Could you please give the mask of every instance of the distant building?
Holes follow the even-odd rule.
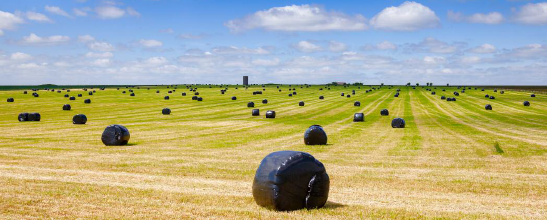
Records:
[[[248,76],[243,76],[243,85],[246,86],[248,85]]]

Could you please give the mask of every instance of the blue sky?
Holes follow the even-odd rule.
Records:
[[[252,83],[326,83],[334,81],[399,84],[421,82],[485,85],[491,84],[547,85],[547,1],[501,0],[354,1],[263,1],[155,0],[109,1],[77,0],[54,1],[48,0],[0,1],[0,85],[18,85],[52,83],[59,84],[161,84],[184,83],[241,83],[241,76],[249,75]]]

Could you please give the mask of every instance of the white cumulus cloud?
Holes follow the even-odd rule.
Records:
[[[459,21],[465,21],[471,23],[492,24],[499,24],[503,22],[504,18],[502,14],[498,12],[491,12],[487,14],[480,13],[476,13],[472,15],[468,16],[465,15],[459,12],[448,11],[447,16],[449,20],[461,22]]]
[[[20,52],[15,52],[17,53],[12,53],[10,57],[13,60],[28,60],[32,58],[32,56],[28,54]]]
[[[147,48],[157,47],[161,47],[163,44],[163,42],[157,40],[149,39],[141,39],[139,42],[140,45]]]
[[[265,10],[256,12],[243,18],[231,20],[224,25],[234,32],[238,32],[251,29],[262,29],[272,31],[355,31],[367,29],[366,20],[362,15],[351,16],[338,12],[327,11],[322,7],[304,4],[305,5],[293,5],[281,7],[275,7]]]
[[[26,12],[26,15],[27,19],[35,21],[49,23],[54,22],[45,15],[40,13],[29,11],[30,12]]]
[[[309,53],[314,52],[322,51],[323,49],[321,46],[314,44],[308,41],[300,41],[297,43],[292,45],[293,48],[301,52]]]
[[[21,42],[21,43],[25,44],[46,45],[56,44],[68,42],[71,38],[67,36],[55,35],[47,37],[41,37],[33,33],[32,32],[29,36],[25,36]]]
[[[523,6],[517,12],[515,16],[515,20],[520,23],[538,25],[542,25],[547,24],[547,2],[543,2],[541,3],[530,3]]]
[[[16,15],[11,13],[2,11],[0,9],[0,36],[2,36],[4,32],[4,30],[9,30],[13,29],[19,24],[23,23],[24,21],[23,19]]]
[[[347,45],[343,43],[334,41],[330,41],[329,44],[329,50],[333,52],[339,52],[346,51],[347,49]]]
[[[112,51],[114,50],[114,46],[108,42],[96,41],[88,44],[88,47],[92,50],[106,52]]]
[[[60,8],[56,6],[52,6],[46,5],[45,8],[45,10],[53,14],[62,15],[60,16],[70,17],[70,16],[67,12]]]
[[[99,18],[106,19],[112,19],[119,18],[125,15],[125,10],[119,8],[114,6],[112,6],[108,5],[110,6],[101,6],[96,8],[95,11],[99,17]]]
[[[498,49],[494,46],[490,44],[483,44],[483,45],[470,49],[469,52],[482,54],[495,53],[497,50]]]
[[[435,28],[440,26],[440,20],[431,9],[419,3],[407,1],[397,7],[394,6],[386,8],[372,18],[370,24],[376,29],[391,31],[414,31],[422,29]]]

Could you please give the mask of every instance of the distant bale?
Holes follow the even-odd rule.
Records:
[[[171,98],[169,96],[165,96],[164,99],[165,100],[169,100]]]
[[[354,115],[353,122],[364,122],[365,118],[364,114],[362,113],[355,113]]]
[[[18,116],[18,121],[22,122],[24,121],[28,121],[28,117],[29,113],[20,113]]]
[[[87,120],[87,117],[83,114],[78,114],[73,117],[73,124],[86,124]]]
[[[277,112],[273,111],[270,110],[266,112],[266,118],[275,118],[276,117],[276,113]]]
[[[504,94],[504,91],[500,91],[500,94]]]
[[[78,97],[82,97],[83,95],[82,94],[78,94]]]
[[[441,96],[441,100],[445,100],[447,98],[445,96]]]
[[[135,96],[135,93],[131,93],[130,96]]]
[[[352,96],[348,94],[347,97],[348,98],[350,98]]]
[[[304,143],[307,145],[326,145],[327,143],[327,135],[323,129],[320,125],[312,125],[305,131],[304,138]]]
[[[196,96],[192,96],[192,100],[197,100],[199,98]]]
[[[127,128],[121,125],[114,124],[107,127],[105,129],[102,135],[101,139],[103,143],[107,146],[126,145],[128,142],[130,138],[130,134]]]
[[[66,104],[62,106],[64,107],[62,109],[66,111],[72,110],[71,109],[71,105],[70,104]]]
[[[14,102],[14,98],[9,98],[8,97],[7,102]]]
[[[158,91],[157,89],[156,93],[160,93],[159,89]]]
[[[299,104],[299,106],[304,106],[306,104],[302,101],[300,101]]]
[[[169,94],[173,93],[171,92],[173,91],[168,91]]]
[[[382,109],[380,112],[382,116],[388,116],[389,115],[389,111],[386,109]]]
[[[26,91],[24,91],[23,94],[28,94],[28,92]]]
[[[431,95],[436,95],[436,92],[433,91],[432,93],[431,91]]]
[[[488,103],[485,107],[486,110],[492,110],[492,106],[489,104]]]
[[[324,96],[319,96],[319,99],[323,100],[324,98]]]
[[[259,116],[260,114],[260,113],[259,109],[253,109],[252,112],[252,116]]]
[[[391,124],[392,128],[404,128],[405,126],[405,120],[401,118],[397,118],[393,119]]]
[[[531,94],[531,97],[536,97],[536,95],[535,94]]]
[[[68,99],[71,100],[75,100],[77,99],[73,96],[72,96]]]
[[[263,99],[262,102],[262,104],[267,104],[268,102],[268,100],[267,99]]]
[[[170,115],[171,114],[171,110],[169,108],[166,108],[162,109],[162,114],[165,115]]]
[[[355,101],[354,104],[354,106],[358,107],[362,104],[358,101]]]
[[[343,93],[341,93],[342,98],[344,96],[346,95]]]
[[[88,95],[93,95],[93,92],[89,92]]]
[[[247,105],[247,107],[254,107],[254,105],[255,107],[254,102],[248,102]]]
[[[127,91],[122,91],[122,94],[125,94],[126,92]]]
[[[91,102],[91,100],[89,99],[85,99],[84,102],[86,104],[90,104]]]
[[[198,97],[197,100],[198,101],[203,101],[203,98],[202,97]]]
[[[278,151],[267,155],[262,161],[256,172],[252,188],[254,201],[260,206],[279,211],[291,211],[301,209],[311,209],[320,208],[324,206],[328,198],[330,183],[329,177],[323,164],[308,153],[295,151]]]
[[[452,93],[456,96],[459,96],[459,93],[457,92]]]
[[[490,99],[495,99],[495,97],[494,96],[490,96],[489,100]]]
[[[289,97],[292,97],[294,95],[292,94],[288,94]]]
[[[183,91],[182,96],[186,96],[186,92],[185,94]]]
[[[530,102],[528,101],[524,101],[523,104],[525,106],[530,106]]]
[[[497,89],[494,89],[494,92],[497,92]]]
[[[291,94],[296,95],[297,95],[297,92],[294,92]]]
[[[194,95],[198,96],[200,93],[199,92],[195,92]]]
[[[237,100],[237,98],[238,97],[234,96],[230,99],[233,100]]]
[[[70,96],[67,94],[65,94],[64,97],[67,98]]]
[[[489,95],[487,94],[486,93],[485,98],[489,98]]]
[[[397,93],[393,96],[395,97],[399,97],[399,93]]]

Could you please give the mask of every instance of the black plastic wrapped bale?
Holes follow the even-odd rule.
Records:
[[[39,94],[37,93],[33,93],[34,98],[35,97],[39,97]],[[534,97],[535,97],[535,96],[534,95]]]
[[[530,102],[528,101],[524,101],[523,104],[525,106],[530,106]]]
[[[71,100],[75,100],[77,99],[73,96],[72,96],[68,99]]]
[[[171,112],[172,111],[168,108],[164,108],[163,110],[162,108],[162,114],[165,115],[169,115]]]
[[[399,93],[397,93],[393,96],[396,97],[400,96],[399,95]]]
[[[404,128],[405,126],[405,120],[401,118],[397,118],[393,119],[391,124],[392,128]]]
[[[24,91],[23,94],[28,94],[28,92],[26,91]]]
[[[63,105],[63,110],[69,111],[70,109],[71,111],[71,105],[70,104],[67,104]]]
[[[102,135],[101,139],[104,144],[108,146],[122,145],[126,145],[128,142],[130,138],[130,134],[127,128],[121,125],[111,125],[107,127],[106,127]]]
[[[14,102],[14,98],[9,98],[8,97],[7,102]]]
[[[65,94],[64,97],[67,98],[70,96],[67,94]]]
[[[319,96],[319,99],[323,100],[324,98],[324,96]]]
[[[535,94],[531,94],[531,97],[536,97],[536,95]]]
[[[198,101],[203,101],[203,98],[202,97],[198,97],[197,100]]]
[[[341,93],[341,96],[344,96],[344,93]]]
[[[294,96],[292,94],[288,94],[289,98],[290,97]]]
[[[297,95],[297,92],[294,92],[291,94],[296,95]]]
[[[458,92],[454,92],[455,97],[456,96],[459,96],[459,93]]]
[[[173,93],[171,92],[173,91],[168,91],[169,94]]]
[[[485,98],[489,98],[489,95],[487,94],[486,93]]]
[[[260,114],[260,113],[259,109],[253,109],[252,112],[252,116],[259,116]]]
[[[131,93],[130,96],[135,96],[135,93]]]
[[[18,116],[18,121],[22,122],[24,121],[28,121],[28,117],[29,113],[20,113]]]
[[[445,100],[447,98],[445,96],[441,96],[441,100]]]
[[[268,102],[268,100],[267,99],[263,99],[262,102],[262,104],[267,104]]]
[[[91,100],[89,99],[85,99],[84,102],[86,104],[90,104],[91,102]]]
[[[192,100],[197,100],[199,98],[196,96],[192,96]]]
[[[500,94],[504,94],[504,91],[500,91]]]
[[[157,89],[156,93],[160,93],[159,89],[158,91]]]
[[[382,109],[380,112],[382,116],[388,116],[389,115],[389,111],[386,109]]]
[[[348,98],[350,98],[352,96],[348,94],[347,97]]]
[[[354,104],[354,106],[358,107],[362,104],[358,101],[355,101]]]
[[[276,115],[275,111],[272,111],[270,110],[266,112],[266,118],[275,118],[276,116]]]
[[[122,91],[122,94],[125,94],[126,92],[127,91]]]
[[[312,125],[305,131],[304,138],[304,143],[307,145],[326,145],[327,143],[327,135],[323,129],[320,125]]]
[[[83,95],[82,94],[78,94],[78,97],[82,97]]]
[[[256,172],[252,187],[254,200],[259,205],[271,209],[279,211],[291,211],[301,209],[311,209],[320,208],[324,206],[328,199],[330,184],[330,180],[323,164],[308,153],[295,151],[279,151],[268,154],[262,161]]]
[[[183,91],[182,96],[186,96],[186,92],[185,94]]]
[[[497,89],[495,89],[494,92],[497,92]]]
[[[486,104],[488,105],[485,105],[485,109],[488,110],[492,110],[492,106],[490,104]]]
[[[248,102],[247,107],[254,107],[254,102]]]
[[[436,92],[431,92],[431,95],[436,95]]]
[[[89,95],[93,95],[93,92],[90,91],[88,94]]]
[[[165,100],[169,100],[169,96],[165,96],[164,99]]]
[[[304,106],[306,104],[302,101],[300,101],[299,104],[299,106]]]
[[[494,96],[490,96],[489,100],[490,99],[495,99],[495,97]]]
[[[86,124],[87,120],[87,117],[83,114],[78,114],[73,117],[73,124]]]
[[[362,113],[355,113],[354,116],[353,121],[356,122],[364,122],[365,118],[364,114]]]
[[[41,115],[38,113],[28,113],[27,120],[28,121],[40,121],[41,119]]]
[[[238,97],[234,96],[230,99],[235,100],[237,100],[237,98]]]
[[[195,96],[199,95],[199,92],[195,92],[194,95],[197,95]]]

